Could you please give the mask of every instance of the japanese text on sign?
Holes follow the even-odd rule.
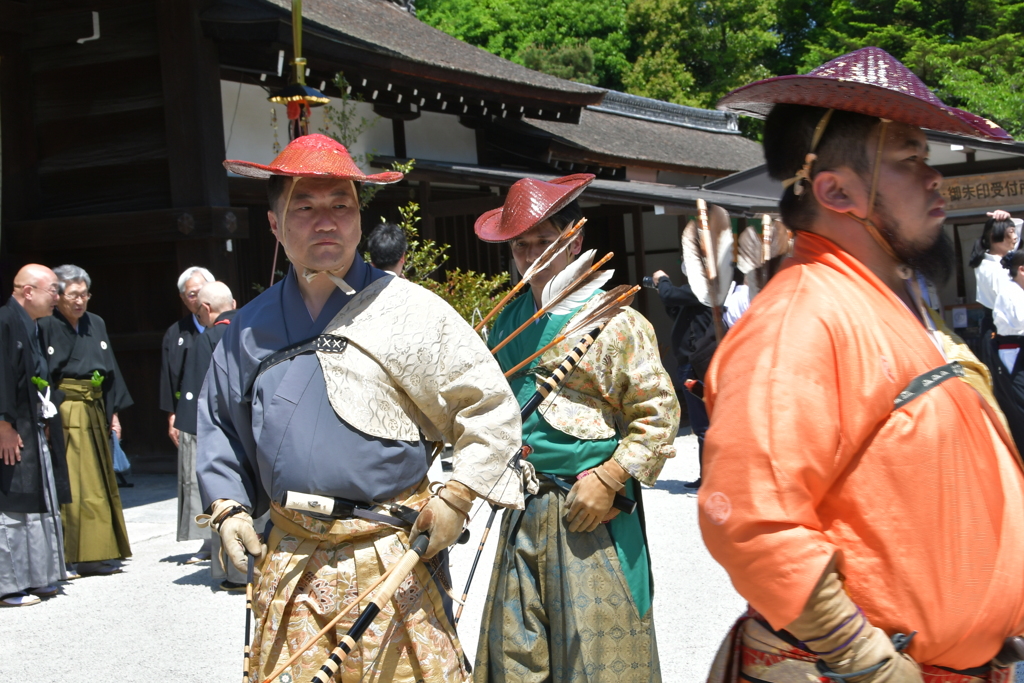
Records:
[[[1024,171],[1014,171],[1003,173],[950,177],[944,179],[940,193],[947,201],[947,210],[970,208],[998,207],[1001,203],[1017,203],[1024,202]]]

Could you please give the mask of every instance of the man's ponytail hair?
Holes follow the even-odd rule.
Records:
[[[1011,220],[996,221],[995,219],[990,217],[985,224],[981,237],[974,243],[968,265],[972,268],[977,268],[983,260],[985,255],[994,243],[1002,242],[1005,236],[1006,230],[1014,225]]]

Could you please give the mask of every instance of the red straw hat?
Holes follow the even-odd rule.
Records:
[[[367,176],[357,167],[345,147],[330,137],[318,134],[312,134],[297,138],[289,143],[269,165],[237,160],[227,160],[222,163],[226,169],[239,175],[255,178],[268,178],[272,175],[344,179],[373,184],[385,184],[397,182],[404,177],[402,173],[390,171]]]
[[[1012,142],[1011,136],[993,122],[965,111],[946,105],[909,69],[882,49],[875,47],[865,47],[837,58],[803,75],[782,76],[759,81],[737,89],[725,95],[717,104],[718,108],[764,119],[775,104],[786,103],[850,111],[934,130],[981,138]]]
[[[514,183],[510,188],[503,206],[485,213],[476,220],[474,227],[477,237],[488,242],[503,242],[514,238],[548,219],[578,197],[595,178],[594,174],[575,174],[547,181],[525,178]]]

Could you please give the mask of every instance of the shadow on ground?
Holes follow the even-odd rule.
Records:
[[[210,573],[210,569],[208,565],[197,566],[196,571],[184,576],[174,579],[172,583],[185,586],[205,586],[209,588],[211,592],[216,592],[219,590],[216,584],[211,577]]]
[[[688,484],[693,483],[677,480],[663,479],[659,479],[653,488],[657,490],[663,490],[673,494],[696,495],[697,489],[688,488]]]
[[[186,553],[184,554],[174,555],[166,557],[160,560],[160,562],[167,563],[171,563],[180,565],[184,565],[188,559],[192,557],[193,553]],[[200,564],[205,566],[209,566],[208,564],[209,560],[205,560],[196,564]]]
[[[176,475],[170,474],[143,474],[139,475],[130,475],[129,480],[135,485],[130,488],[119,488],[123,508],[132,508],[175,498],[177,494],[177,482]]]

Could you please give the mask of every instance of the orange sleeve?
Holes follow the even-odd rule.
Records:
[[[699,498],[699,520],[705,543],[716,560],[727,570],[737,591],[776,628],[782,628],[796,619],[837,547],[823,535],[816,507],[842,471],[838,364],[833,335],[821,317],[810,312],[824,303],[821,296],[800,297],[799,278],[789,278],[789,287],[775,287],[770,300],[758,302],[729,333],[715,356],[708,373],[710,427],[705,440],[704,479]]]

